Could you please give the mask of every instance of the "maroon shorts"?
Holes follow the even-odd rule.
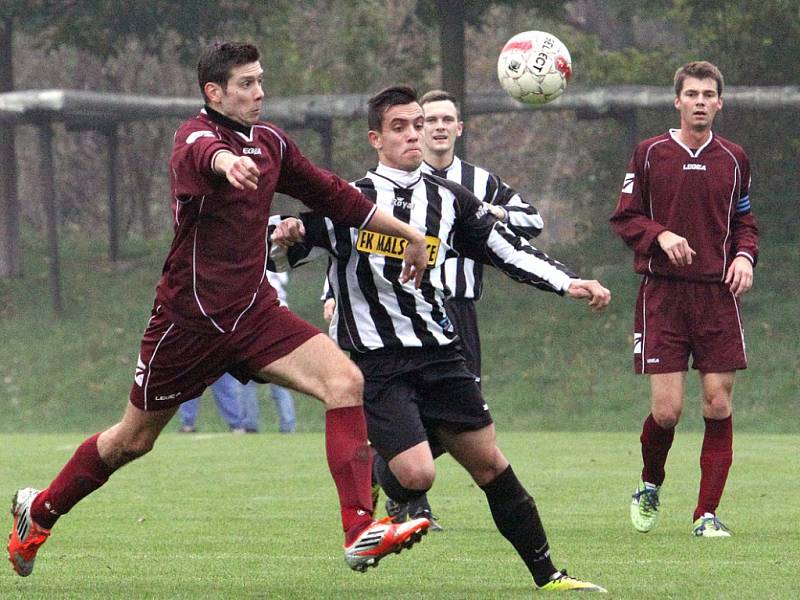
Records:
[[[145,411],[163,410],[200,396],[206,388],[227,371],[244,383],[252,379],[258,371],[275,360],[288,354],[312,337],[321,332],[286,309],[276,304],[241,322],[233,332],[221,334],[208,334],[184,329],[171,322],[160,307],[155,308],[143,336],[130,398],[131,404]]]
[[[643,278],[637,299],[634,329],[634,366],[637,373],[655,374],[687,371],[689,355],[693,358],[692,367],[704,373],[721,373],[746,368],[747,364],[743,329],[737,301],[726,284],[715,282],[696,282],[648,276]]]

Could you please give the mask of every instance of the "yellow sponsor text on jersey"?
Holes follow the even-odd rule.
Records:
[[[358,231],[357,245],[356,243],[357,251],[374,254],[378,254],[402,260],[407,243],[404,238],[374,232],[362,229]],[[440,239],[433,236],[426,236],[426,243],[428,255],[428,266],[435,265],[438,254],[440,243]]]

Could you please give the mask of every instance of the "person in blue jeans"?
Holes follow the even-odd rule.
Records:
[[[229,427],[232,432],[258,431],[259,417],[259,408],[256,388],[254,383],[243,385],[230,374],[226,373],[211,385],[215,403],[221,417]],[[184,403],[180,406],[181,432],[192,432],[197,431],[195,425],[200,405],[200,396]]]
[[[279,420],[279,431],[282,433],[293,433],[296,429],[296,421],[293,396],[289,390],[277,384],[270,384],[270,393],[276,408]],[[288,274],[267,271],[267,278],[271,286],[276,290],[279,302],[283,306],[288,306],[287,301],[287,297],[286,286],[288,282]],[[256,400],[255,405],[255,410],[258,411],[258,404]],[[256,423],[258,419],[258,414],[256,411]],[[250,402],[248,398],[245,402]]]
[[[254,433],[260,430],[260,408],[257,391],[257,385],[253,382],[244,385],[227,373],[210,386],[220,415],[234,433]],[[296,424],[293,398],[290,391],[278,385],[270,384],[272,398],[275,404],[279,419],[279,431],[283,433],[295,432]],[[199,397],[182,404],[180,408],[181,432],[188,433],[196,431],[195,425],[200,405]]]

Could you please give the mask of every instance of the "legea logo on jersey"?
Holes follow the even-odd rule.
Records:
[[[697,163],[687,163],[683,165],[683,170],[691,170],[706,171],[707,169],[706,165]]]
[[[630,194],[633,190],[634,181],[635,175],[634,173],[626,173],[625,176],[624,181],[621,192]]]
[[[262,152],[261,148],[257,147],[244,147],[243,150],[243,154],[248,155],[260,155],[263,153]]]
[[[634,333],[634,346],[633,351],[634,355],[642,353],[642,333]]]

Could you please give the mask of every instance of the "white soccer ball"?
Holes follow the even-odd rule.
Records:
[[[503,88],[516,100],[530,104],[541,104],[546,103],[560,96],[565,90],[568,82],[572,75],[571,56],[565,45],[554,35],[540,31],[525,31],[514,36],[504,45],[497,63],[498,77]]]

